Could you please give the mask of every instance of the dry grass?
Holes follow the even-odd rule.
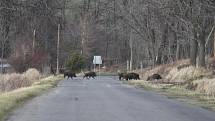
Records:
[[[159,74],[163,76],[161,77],[166,77],[167,75],[173,68],[184,65],[189,65],[189,60],[183,60],[179,61],[171,63],[158,66],[154,68],[148,68],[144,69],[142,74],[141,75],[141,70],[136,70],[135,72],[139,73],[140,74],[142,79],[146,80],[148,76],[150,76],[154,74]]]
[[[37,70],[33,68],[30,69],[29,69],[24,73],[23,74],[24,78],[26,78],[27,80],[36,81],[34,80],[39,80],[41,76],[40,72]]]
[[[171,70],[169,74],[168,74],[166,78],[170,81],[173,82],[180,81],[185,83],[186,85],[187,83],[187,87],[184,88],[186,88],[194,90],[200,92],[208,97],[214,98],[215,96],[215,80],[214,78],[210,79],[209,78],[213,77],[213,71],[208,70],[203,68],[187,67],[180,70],[179,70],[175,68]]]
[[[39,80],[41,76],[41,74],[35,69],[30,69],[25,72],[26,73],[20,74],[16,73],[0,75],[0,92],[5,92],[17,89],[23,87],[27,87],[32,85],[30,84],[33,84],[35,80]]]
[[[32,86],[28,87],[21,88],[10,92],[0,94],[0,121],[2,121],[5,116],[12,110],[18,106],[22,104],[27,100],[32,98],[46,91],[51,88],[55,87],[58,83],[63,77],[62,76],[58,76],[56,77],[52,76],[41,80],[35,81]]]
[[[197,84],[197,86],[196,90],[207,95],[207,96],[211,96],[211,97],[215,98],[215,79],[200,79],[202,80],[197,80],[192,83]]]
[[[170,71],[166,77],[166,79],[172,82],[180,80],[183,81],[191,81],[196,80],[201,78],[210,76],[212,74],[211,71],[201,68],[196,68],[191,66],[189,67],[188,67],[181,69],[174,68]]]
[[[169,97],[169,98],[173,98],[178,100],[181,101],[191,104],[199,106],[205,108],[215,111],[215,97],[209,96],[204,93],[199,91],[195,91],[189,90],[182,86],[179,86],[171,84],[157,84],[148,82],[146,81],[141,80],[137,81],[133,81],[125,82],[131,85],[133,85],[137,87],[146,89],[147,90],[152,90],[165,95]],[[210,86],[213,87],[215,86]],[[213,88],[212,90],[214,90]]]
[[[169,64],[163,65],[157,67],[152,69],[148,69],[144,70],[143,74],[142,74],[144,78],[141,78],[146,80],[147,77],[153,74],[161,74],[164,79],[160,81],[151,82],[141,81],[134,81],[128,82],[129,84],[144,88],[144,89],[148,89],[158,91],[163,93],[164,91],[166,95],[167,95],[192,104],[198,105],[202,107],[211,109],[215,111],[215,80],[214,71],[213,71],[215,67],[215,59],[209,59],[207,62],[208,67],[207,69],[201,68],[194,68],[196,67],[189,66],[189,60],[185,60]],[[136,71],[139,72],[139,70]]]

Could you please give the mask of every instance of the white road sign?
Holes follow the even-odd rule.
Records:
[[[101,56],[94,56],[93,63],[93,64],[97,65],[95,64],[101,65],[102,64],[102,60]]]

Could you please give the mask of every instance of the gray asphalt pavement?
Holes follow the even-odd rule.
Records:
[[[61,82],[57,88],[41,96],[37,97],[30,101],[22,107],[13,112],[7,121],[215,121],[215,113],[190,105],[177,101],[155,93],[154,92],[146,91],[122,84],[121,82],[117,81],[117,78],[113,77],[101,77],[94,80],[83,80],[79,78],[72,80],[65,80]]]

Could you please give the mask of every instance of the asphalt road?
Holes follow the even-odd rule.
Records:
[[[136,89],[130,86],[124,85],[115,78],[113,77],[100,77],[100,79],[92,80],[82,80],[81,78],[73,80],[65,80],[61,82],[57,88],[53,90],[48,93],[33,99],[21,108],[13,112],[7,121],[215,121],[215,113],[190,105],[179,102],[161,95],[157,94],[153,92],[145,91],[140,89]]]

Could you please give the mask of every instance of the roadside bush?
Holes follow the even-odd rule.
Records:
[[[68,60],[67,59],[66,68],[74,72],[80,72],[82,68],[83,69],[85,66],[85,61],[84,57],[80,54],[75,52],[72,52]]]
[[[0,92],[5,92],[17,89],[23,87],[27,87],[31,85],[34,81],[39,79],[40,77],[40,73],[35,69],[29,69],[29,70],[22,74],[15,73],[9,74],[0,75]]]
[[[40,72],[36,69],[32,68],[28,69],[24,74],[23,72],[23,75],[27,80],[36,81],[34,80],[39,80],[41,76]]]
[[[21,74],[14,73],[12,74],[1,75],[0,87],[1,91],[8,91],[16,89],[21,87],[28,86],[29,84],[22,76]]]

